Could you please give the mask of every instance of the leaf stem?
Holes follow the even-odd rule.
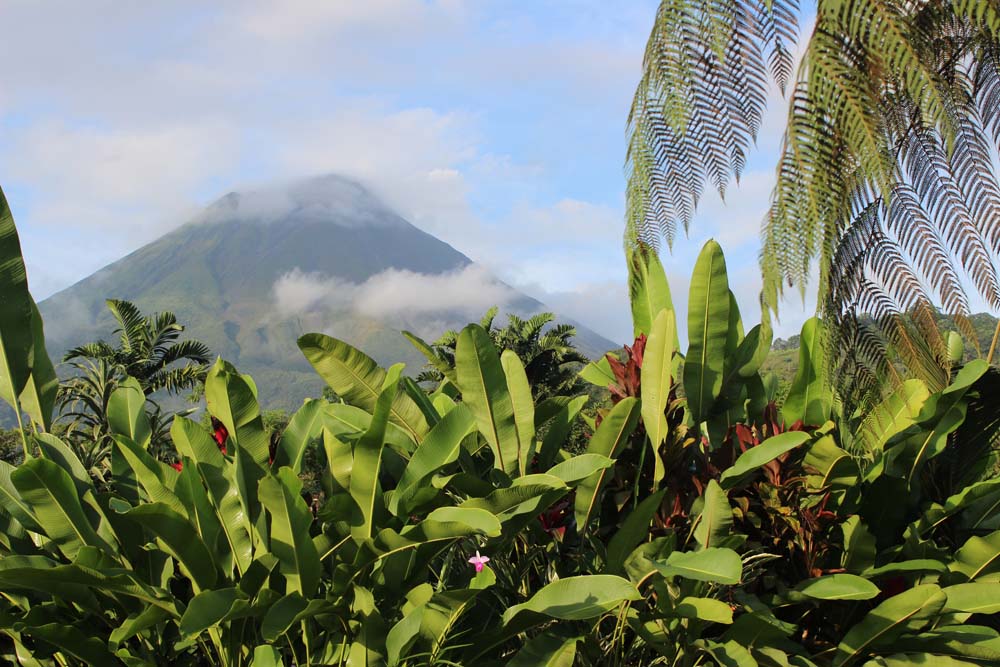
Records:
[[[11,404],[15,413],[18,428],[22,441],[24,457],[25,462],[30,457],[28,442],[24,427],[19,398],[14,388],[14,383],[6,353],[1,344],[0,346],[0,359],[3,363],[3,370],[10,384],[11,398]]]
[[[1000,338],[1000,320],[998,320],[986,360],[988,364],[992,364],[992,359],[996,349],[998,341],[998,338]]]

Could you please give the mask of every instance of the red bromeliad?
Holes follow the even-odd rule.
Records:
[[[646,334],[641,334],[635,341],[632,346],[625,345],[625,363],[621,362],[609,353],[606,357],[612,372],[616,379],[616,383],[609,386],[608,388],[612,395],[612,401],[616,404],[623,399],[630,396],[637,397],[640,391],[641,370],[646,342]]]

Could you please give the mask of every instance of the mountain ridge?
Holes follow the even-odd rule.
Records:
[[[490,305],[499,305],[506,311],[525,315],[549,309],[543,304],[494,278],[461,252],[408,222],[356,181],[333,175],[245,192],[230,192],[206,207],[197,217],[39,303],[50,354],[57,360],[66,349],[90,340],[111,339],[113,322],[105,306],[106,297],[134,301],[144,313],[171,310],[186,327],[186,336],[198,339],[256,379],[264,406],[291,409],[323,388],[294,343],[304,332],[321,331],[351,343],[384,364],[403,360],[414,375],[425,360],[398,331],[407,328],[429,338],[479,318]],[[577,344],[587,356],[597,356],[616,344],[573,321],[578,330]]]

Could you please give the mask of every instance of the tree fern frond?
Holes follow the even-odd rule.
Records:
[[[643,72],[628,118],[629,143],[626,169],[628,177],[627,244],[641,241],[658,248],[661,236],[671,245],[679,225],[688,228],[707,178],[723,197],[732,173],[738,179],[761,124],[766,103],[769,74],[784,89],[792,70],[791,49],[797,36],[798,2],[788,0],[719,2],[710,0],[664,0],[659,6],[644,56]]]

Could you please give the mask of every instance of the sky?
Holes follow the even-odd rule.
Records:
[[[40,301],[179,225],[226,192],[331,172],[360,179],[415,225],[453,245],[501,279],[620,343],[631,337],[623,250],[625,122],[657,4],[654,0],[455,0],[275,1],[135,3],[2,0],[0,21],[6,28],[0,55],[9,66],[0,71],[0,179],[18,226],[33,295]],[[689,274],[702,243],[714,236],[726,252],[730,281],[748,325],[759,319],[759,233],[772,183],[786,105],[775,90],[757,146],[738,187],[730,187],[725,204],[708,190],[689,232],[663,255],[677,308],[685,313]],[[783,307],[777,335],[794,334],[815,307],[795,297]]]

